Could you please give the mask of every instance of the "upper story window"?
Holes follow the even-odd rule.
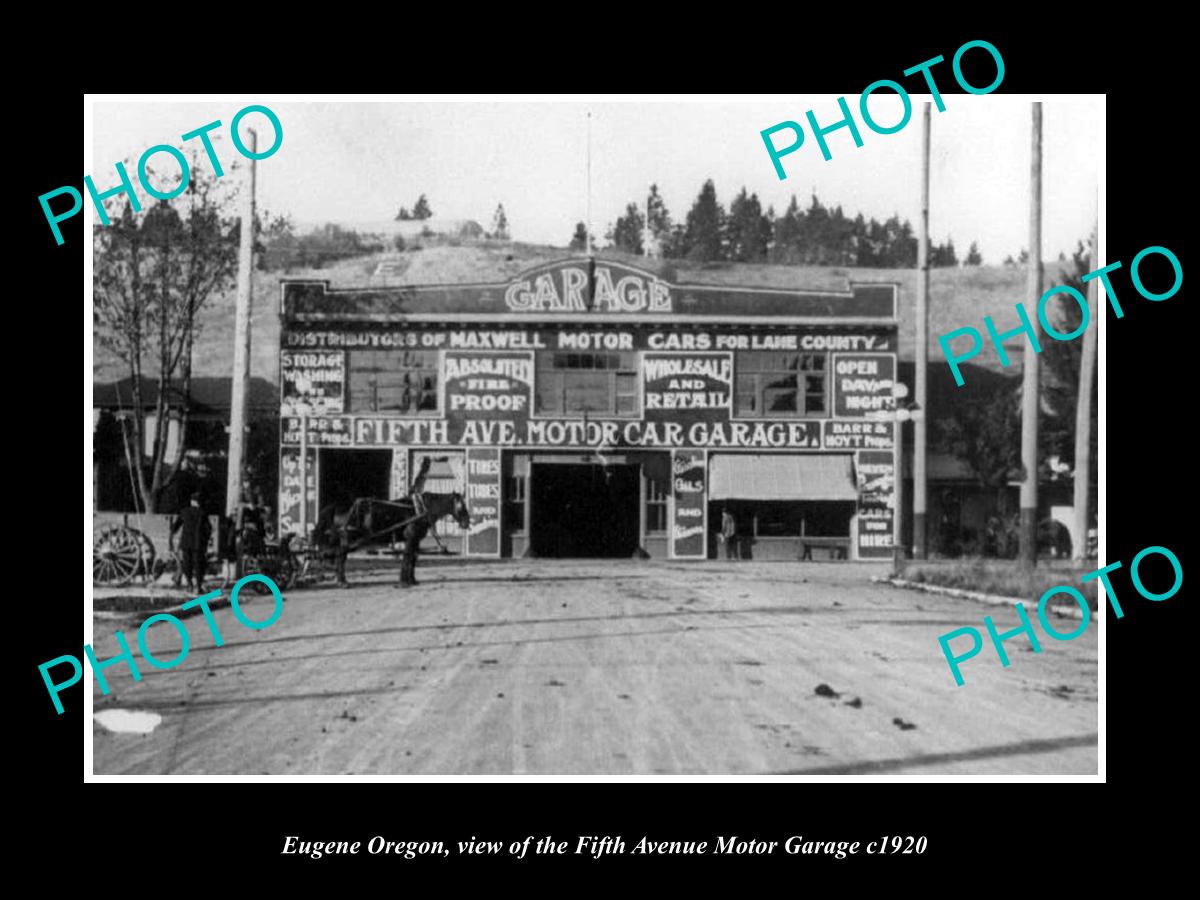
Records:
[[[545,414],[565,414],[592,413],[622,416],[636,416],[640,411],[637,376],[637,354],[633,352],[605,353],[575,352],[547,352],[538,354],[536,379],[537,387],[535,412]]]
[[[436,351],[404,349],[353,349],[348,352],[347,367],[347,392],[348,412],[388,412],[410,415],[436,414],[438,410],[438,355]]]
[[[811,353],[758,351],[738,351],[736,358],[736,390],[735,411],[736,415],[762,417],[817,416],[827,415],[828,403],[827,353]]]

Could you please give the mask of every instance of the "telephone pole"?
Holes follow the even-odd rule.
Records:
[[[1096,370],[1098,319],[1096,315],[1097,305],[1097,279],[1092,279],[1086,285],[1086,298],[1092,325],[1084,332],[1077,401],[1075,447],[1074,486],[1074,516],[1075,520],[1073,558],[1081,561],[1086,555],[1088,526],[1090,521],[1089,499],[1090,493],[1090,467],[1092,443],[1091,420],[1092,390]],[[1090,268],[1098,268],[1098,229],[1093,235]]]
[[[232,516],[236,513],[243,487],[243,473],[245,445],[247,392],[250,373],[250,316],[252,301],[252,278],[255,205],[255,160],[251,157],[243,187],[236,295],[234,360],[232,376],[232,388],[227,481],[226,514]],[[250,155],[257,152],[257,133],[248,128]]]
[[[931,119],[930,104],[925,102],[923,111],[922,140],[921,214],[918,254],[917,292],[915,308],[915,385],[914,406],[923,413],[914,419],[914,437],[913,556],[917,559],[926,559],[927,495],[927,404],[929,264],[930,123]]]
[[[1020,490],[1019,556],[1021,568],[1034,568],[1037,558],[1038,474],[1039,356],[1034,350],[1033,343],[1038,326],[1035,320],[1031,327],[1035,334],[1031,334],[1023,355],[1021,455],[1023,474]],[[1042,180],[1042,104],[1036,101],[1032,104],[1031,191],[1028,281],[1026,295],[1028,304],[1037,304],[1042,292],[1042,246],[1041,223]]]

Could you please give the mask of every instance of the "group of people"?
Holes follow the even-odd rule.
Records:
[[[243,491],[235,515],[222,518],[223,527],[218,531],[218,556],[222,563],[223,587],[240,577],[241,562],[246,556],[262,554],[266,540],[265,511],[262,505],[254,500],[250,491]],[[212,534],[210,521],[202,506],[202,495],[197,491],[190,495],[188,505],[177,515],[171,525],[170,538],[172,547],[178,551],[180,565],[175,582],[186,581],[188,588],[198,593],[202,591],[208,568],[208,549]]]

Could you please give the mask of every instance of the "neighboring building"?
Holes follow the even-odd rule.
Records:
[[[723,508],[731,510],[753,558],[798,558],[804,538],[818,537],[860,559],[891,556],[896,423],[890,421],[897,352],[897,284],[849,282],[840,290],[691,282],[664,261],[642,261],[655,270],[613,260],[573,258],[544,263],[495,283],[337,289],[325,281],[282,281],[279,531],[310,531],[324,505],[346,506],[356,497],[396,498],[405,494],[423,457],[433,460],[425,490],[463,492],[473,515],[468,535],[446,520],[438,528],[448,544],[468,556],[632,556],[699,559],[715,555]]]
[[[208,507],[215,511],[223,509],[232,381],[227,377],[194,377],[191,384],[186,443],[182,457],[183,474],[159,503],[159,512],[172,512],[184,504],[191,491],[202,490]],[[93,384],[93,505],[96,512],[138,512],[142,507],[131,466],[132,451],[133,381],[129,377],[116,382],[98,382]],[[278,387],[263,378],[252,378],[247,392],[248,420],[252,428],[274,428],[278,414]],[[141,463],[147,466],[152,455],[158,397],[158,380],[143,376],[140,387],[146,434]],[[166,460],[173,460],[179,449],[181,414],[185,400],[177,382],[169,387]],[[262,474],[269,483],[264,485],[268,499],[275,491],[273,466]]]

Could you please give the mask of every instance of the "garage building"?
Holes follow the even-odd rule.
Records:
[[[655,272],[606,258],[566,258],[538,266],[501,283],[339,289],[325,281],[285,280],[282,284],[279,531],[310,531],[322,507],[347,506],[356,497],[396,498],[405,495],[423,458],[431,459],[425,490],[462,492],[473,515],[467,534],[445,519],[438,531],[449,548],[470,556],[706,558],[717,555],[723,510],[733,514],[742,554],[761,559],[798,559],[804,552],[888,559],[892,551],[896,424],[892,419],[897,340],[897,285],[848,283],[844,292],[675,282],[670,269]]]

